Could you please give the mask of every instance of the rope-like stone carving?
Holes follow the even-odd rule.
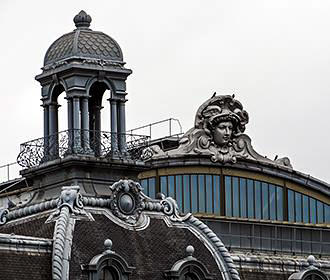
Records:
[[[63,270],[64,265],[63,263],[64,257],[65,243],[65,239],[67,227],[69,220],[69,207],[63,207],[60,212],[60,213],[59,217],[56,223],[56,227],[54,235],[53,253],[52,258],[52,269],[53,279],[56,280],[61,280],[66,278],[63,278]]]
[[[0,225],[4,225],[5,224],[9,221],[24,217],[30,215],[44,211],[55,208],[58,202],[58,199],[53,199],[51,200],[32,205],[13,210],[11,210],[7,208],[0,208]]]
[[[189,223],[194,226],[208,238],[213,244],[216,248],[217,249],[217,253],[220,254],[227,266],[232,279],[238,280],[240,279],[239,274],[235,267],[233,260],[230,254],[223,243],[209,227],[194,216],[190,216],[188,223]]]
[[[58,202],[58,198],[57,198],[55,199],[54,199],[36,204],[28,206],[18,209],[14,210],[9,212],[8,216],[8,220],[12,220],[30,215],[44,211],[51,209],[53,209],[56,207]]]
[[[83,197],[83,202],[84,206],[102,207],[110,207],[110,205],[111,199],[98,198],[90,197]]]
[[[68,279],[69,275],[69,262],[71,253],[72,237],[73,232],[74,228],[74,219],[71,218],[72,215],[76,216],[80,214],[84,214],[83,207],[83,201],[82,196],[79,192],[79,186],[71,186],[69,187],[63,187],[61,194],[58,200],[57,209],[51,216],[50,214],[49,220],[57,219],[54,232],[54,237],[52,261],[52,275],[54,280],[64,280]]]

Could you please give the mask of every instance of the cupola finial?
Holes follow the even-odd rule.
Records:
[[[84,10],[81,10],[74,18],[73,20],[77,28],[87,28],[89,27],[92,20],[91,16],[87,14]]]

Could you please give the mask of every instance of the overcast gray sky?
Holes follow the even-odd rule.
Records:
[[[74,29],[73,18],[82,8],[93,17],[91,28],[108,34],[120,44],[128,67],[134,72],[127,80],[127,127],[131,128],[170,117],[179,118],[185,131],[192,127],[196,109],[216,91],[220,94],[234,94],[251,116],[246,132],[252,139],[252,143],[256,151],[271,158],[276,155],[289,157],[295,169],[330,183],[329,161],[330,151],[329,109],[330,105],[330,1],[310,0],[241,0],[195,1],[191,0],[171,1],[146,0],[132,1],[125,0],[89,1],[26,1],[0,0],[1,45],[0,122],[1,131],[0,164],[16,161],[20,143],[43,136],[40,87],[33,77],[40,73],[45,52],[52,42],[62,35]],[[64,111],[59,128],[66,128]],[[106,121],[103,130],[109,130]],[[65,104],[60,110],[65,110]]]

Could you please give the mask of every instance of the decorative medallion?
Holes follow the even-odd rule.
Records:
[[[111,209],[113,214],[125,222],[131,224],[136,224],[139,219],[141,213],[143,209],[143,199],[141,194],[142,188],[139,183],[135,182],[131,180],[120,180],[112,185],[110,188],[112,192],[111,197],[110,209]]]

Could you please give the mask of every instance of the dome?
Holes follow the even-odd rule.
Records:
[[[66,59],[71,58],[99,59],[118,62],[123,62],[123,57],[121,49],[118,43],[107,34],[89,29],[91,18],[85,11],[82,11],[74,17],[74,22],[77,28],[72,32],[63,35],[52,44],[47,51],[44,60],[44,66]]]

